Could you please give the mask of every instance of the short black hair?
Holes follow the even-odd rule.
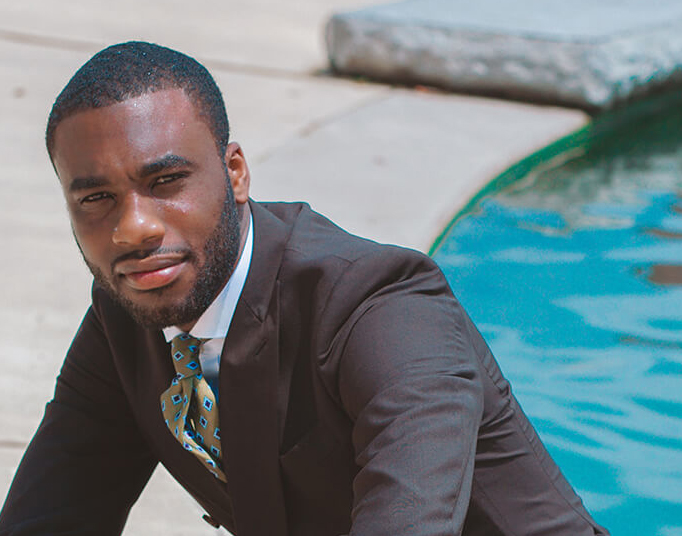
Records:
[[[55,129],[61,121],[79,112],[109,106],[151,92],[175,88],[182,89],[192,101],[199,116],[207,125],[212,133],[221,156],[225,154],[229,139],[229,124],[223,98],[219,88],[206,68],[194,59],[180,52],[152,43],[137,41],[131,41],[110,46],[97,53],[76,72],[55,100],[49,116],[46,131],[46,143],[48,152],[52,158]]]

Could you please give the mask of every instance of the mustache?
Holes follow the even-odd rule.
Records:
[[[140,260],[158,255],[181,255],[190,258],[194,255],[190,248],[186,248],[156,247],[158,248],[153,248],[141,250],[136,250],[125,253],[115,258],[111,264],[111,270],[114,271],[116,265],[120,262],[131,260]]]
[[[123,254],[113,260],[110,267],[113,274],[117,263],[128,260],[139,260],[156,255],[170,255],[177,254],[182,255],[187,259],[192,260],[195,256],[194,252],[189,248],[175,247],[177,248],[159,246],[155,248],[143,249],[131,251]],[[90,267],[91,264],[86,257],[79,242],[72,225],[72,235],[81,254],[86,264]]]

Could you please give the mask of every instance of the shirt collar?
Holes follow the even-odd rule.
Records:
[[[247,278],[251,261],[253,248],[253,217],[249,215],[249,227],[244,248],[237,264],[228,281],[219,294],[201,316],[189,333],[193,336],[199,338],[225,338],[232,320],[237,304]],[[177,335],[183,332],[174,325],[163,329],[164,338],[169,342]]]

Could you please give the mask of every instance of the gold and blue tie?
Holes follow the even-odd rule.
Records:
[[[171,345],[171,354],[176,373],[169,388],[160,395],[162,413],[169,430],[186,450],[193,453],[215,477],[226,483],[226,478],[222,468],[222,457],[218,411],[215,396],[202,374],[199,357],[200,346],[205,340],[198,339],[187,334],[181,334],[173,338]]]

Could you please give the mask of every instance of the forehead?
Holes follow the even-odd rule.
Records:
[[[94,165],[115,155],[120,159],[138,160],[159,156],[155,153],[178,152],[183,146],[185,151],[190,150],[198,143],[207,144],[215,150],[212,133],[198,115],[193,104],[181,89],[171,89],[149,93],[101,108],[91,109],[76,113],[60,122],[56,129],[53,153],[55,164],[58,168],[77,163],[81,166],[89,161]]]

